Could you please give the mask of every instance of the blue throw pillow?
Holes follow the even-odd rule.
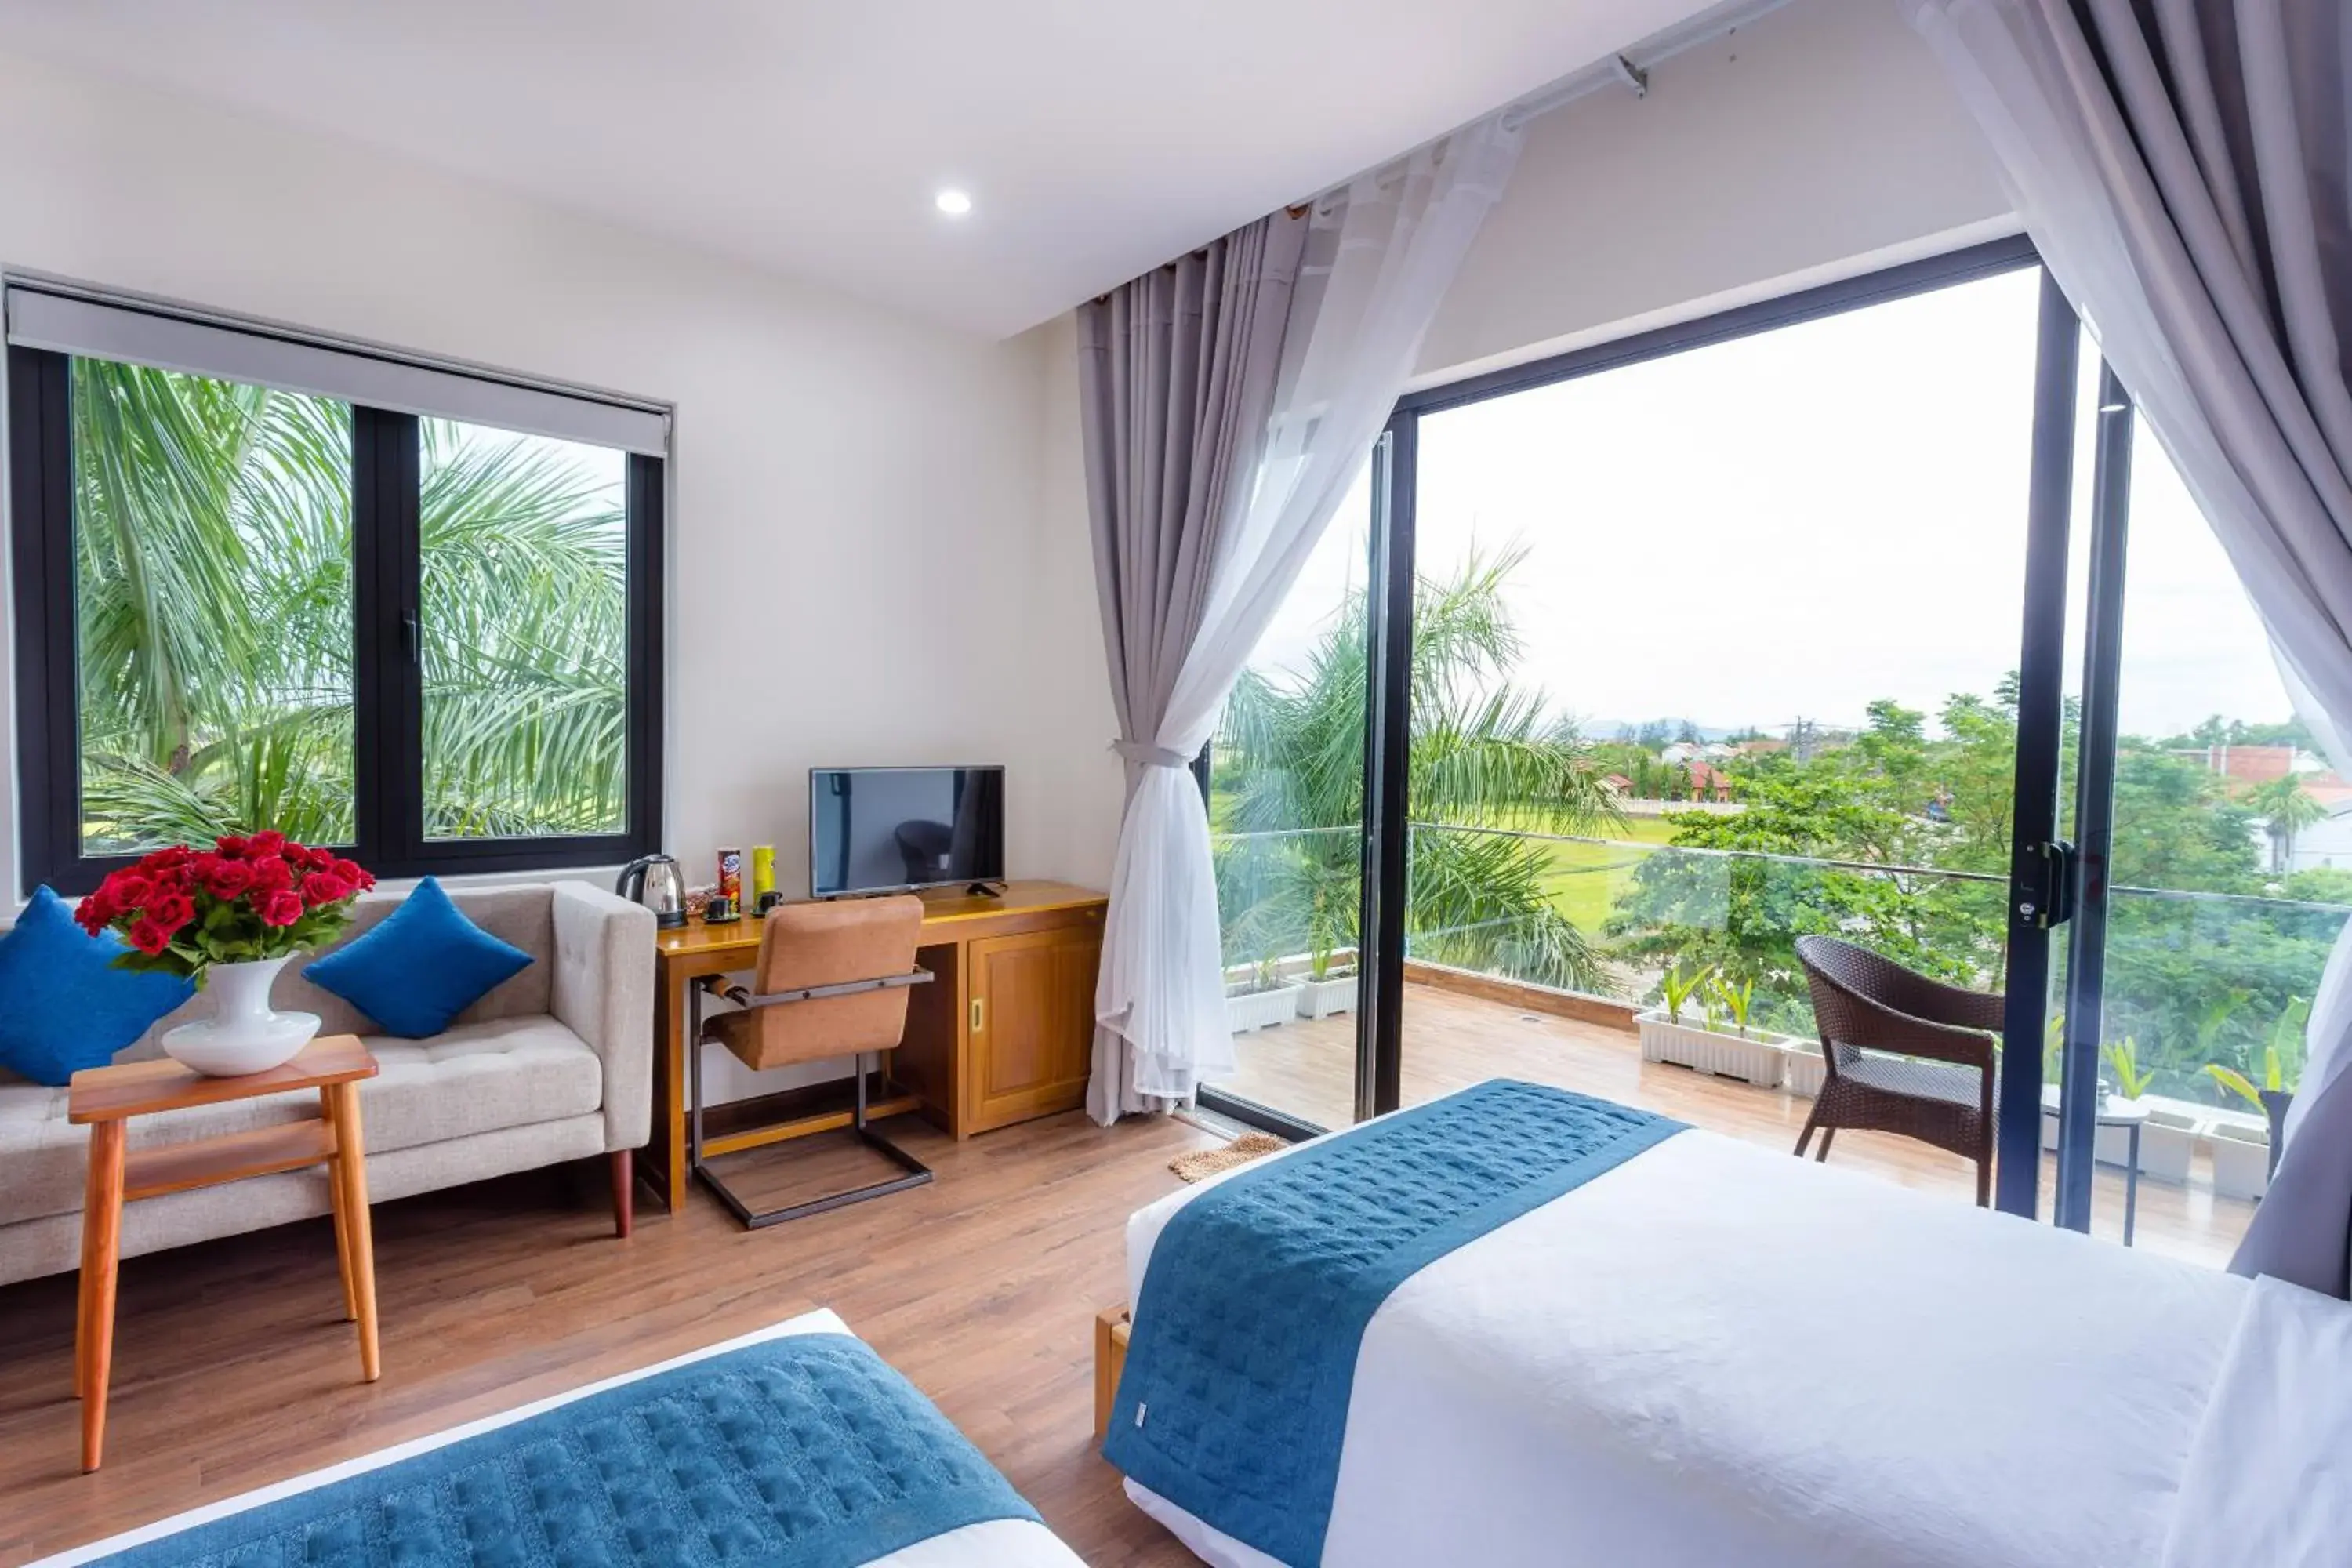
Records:
[[[46,885],[36,891],[14,928],[0,940],[0,1065],[43,1086],[64,1087],[77,1069],[103,1066],[194,993],[190,981],[162,972],[135,973],[112,967],[112,960],[126,948],[111,930],[92,938],[75,922],[70,908]]]
[[[422,880],[399,908],[365,933],[308,965],[301,973],[307,979],[352,1004],[392,1035],[413,1038],[429,1037],[446,1030],[460,1012],[533,962],[531,955],[478,928],[458,909],[434,878]]]

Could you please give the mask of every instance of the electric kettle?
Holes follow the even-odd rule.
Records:
[[[676,860],[664,853],[639,858],[623,868],[616,881],[614,892],[653,910],[661,928],[683,927],[687,922],[685,886]]]

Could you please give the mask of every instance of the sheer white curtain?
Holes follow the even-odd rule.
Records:
[[[1907,0],[1913,16],[1993,145],[2016,205],[2051,271],[2136,399],[2224,547],[2266,627],[2298,710],[2341,773],[2352,760],[2352,415],[2345,366],[2352,302],[2352,185],[2347,185],[2347,30],[2340,6],[2170,0]],[[2334,952],[2310,1016],[2310,1057],[2287,1136],[2324,1087],[2352,1065],[2352,932]]]
[[[1412,367],[1422,338],[1517,159],[1521,137],[1496,113],[1415,153],[1400,168],[1361,177],[1315,212],[1285,338],[1283,368],[1250,500],[1239,524],[1219,544],[1205,616],[1182,662],[1169,708],[1150,749],[1121,827],[1097,995],[1098,1024],[1127,1039],[1131,1082],[1091,1085],[1088,1108],[1099,1121],[1115,1120],[1123,1098],[1183,1099],[1235,1067],[1223,1002],[1219,919],[1206,810],[1187,764],[1209,741],[1231,688],[1369,455]]]

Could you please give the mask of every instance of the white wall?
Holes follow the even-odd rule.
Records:
[[[1647,97],[1611,88],[1533,121],[1520,162],[1426,338],[1417,382],[1425,384],[1707,313],[2017,230],[1981,137],[1895,0],[1797,0],[1735,34],[1673,58],[1653,69]]]
[[[1067,334],[1048,328],[1001,344],[949,333],[814,289],[341,143],[185,99],[0,55],[0,263],[673,402],[677,411],[673,479],[667,842],[696,882],[710,880],[713,846],[773,842],[782,887],[806,886],[806,769],[814,764],[1003,761],[1009,766],[1008,865],[1019,875],[1107,879],[1119,791],[1083,524],[1065,483],[1045,486],[1045,461],[1075,454],[1075,397],[1047,357],[1068,363]],[[791,201],[782,168],[776,188],[744,199]]]

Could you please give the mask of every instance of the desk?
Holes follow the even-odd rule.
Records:
[[[915,1110],[957,1138],[1082,1106],[1091,1062],[1094,988],[1108,898],[1100,892],[1051,881],[1013,881],[1001,896],[928,895],[919,962],[936,979],[911,990],[906,1033],[899,1049],[890,1054],[869,1111],[876,1118]],[[667,1210],[676,1211],[688,1187],[685,1121],[688,988],[701,976],[750,970],[756,959],[762,928],[756,917],[713,924],[699,922],[657,932],[654,1120],[643,1174]],[[727,1128],[793,1116],[790,1136],[831,1131],[849,1125],[850,1079],[706,1110],[706,1153],[716,1156],[774,1138],[731,1139]]]

